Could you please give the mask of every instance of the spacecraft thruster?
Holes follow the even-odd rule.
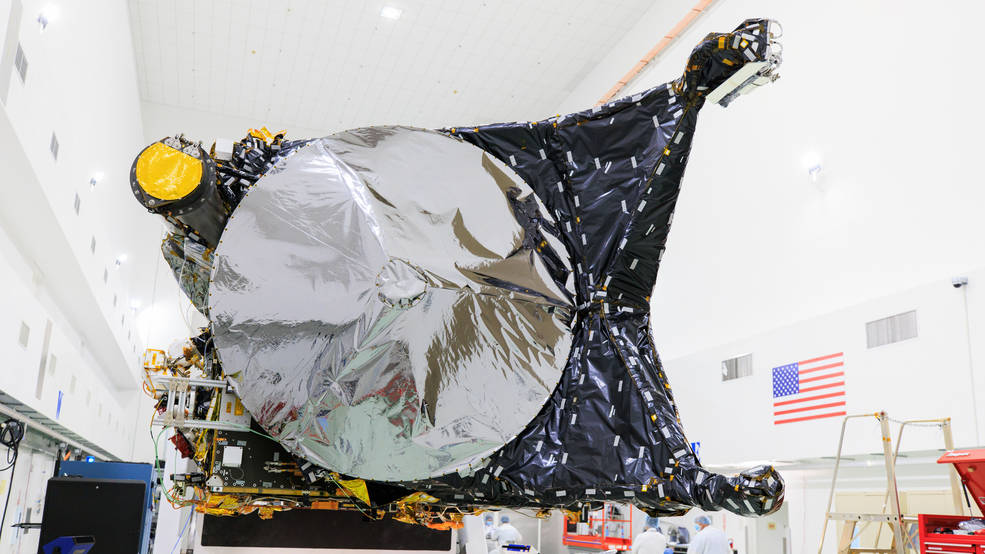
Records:
[[[581,112],[543,120],[429,130],[403,126],[360,127],[321,138],[287,141],[284,134],[255,129],[241,142],[218,141],[208,150],[180,135],[155,142],[137,156],[130,175],[133,193],[148,210],[164,217],[171,229],[161,248],[182,289],[210,323],[206,336],[223,374],[259,426],[300,460],[341,476],[426,495],[431,504],[467,508],[502,506],[571,509],[608,500],[633,503],[652,515],[682,514],[692,507],[758,516],[780,508],[784,483],[772,466],[760,466],[730,477],[705,471],[685,438],[672,392],[650,335],[650,301],[701,108],[709,100],[723,105],[777,77],[780,55],[776,22],[752,18],[729,33],[707,35],[692,52],[682,78]]]

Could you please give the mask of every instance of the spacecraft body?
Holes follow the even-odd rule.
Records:
[[[776,78],[779,56],[775,25],[767,20],[748,20],[731,33],[709,35],[694,50],[681,79],[578,113],[538,121],[428,130],[397,126],[356,129],[317,139],[293,141],[258,131],[235,145],[216,143],[210,152],[177,136],[150,145],[135,161],[131,179],[136,198],[174,226],[162,249],[183,290],[210,321],[208,348],[216,353],[223,373],[259,425],[302,461],[342,475],[422,493],[435,505],[467,507],[499,506],[572,508],[607,501],[631,502],[651,514],[680,514],[695,506],[747,515],[770,513],[783,503],[783,480],[767,465],[729,477],[704,470],[684,435],[674,399],[650,333],[650,300],[700,111],[708,99],[726,105],[738,95]]]

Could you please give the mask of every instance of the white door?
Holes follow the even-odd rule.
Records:
[[[789,523],[788,508],[785,503],[778,511],[770,515],[755,519],[755,536],[756,554],[792,554],[789,542]]]

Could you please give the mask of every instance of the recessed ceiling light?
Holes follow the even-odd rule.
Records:
[[[59,14],[59,7],[48,3],[42,10],[36,18],[41,30],[44,31],[48,25],[56,19]]]
[[[822,168],[822,159],[819,153],[815,152],[809,152],[804,155],[802,161],[803,165],[808,172],[809,179],[813,182],[818,182]]]
[[[395,20],[399,19],[402,13],[401,9],[391,6],[384,6],[380,13],[381,16],[388,19]]]
[[[103,179],[104,175],[102,172],[96,172],[91,175],[89,182],[91,188],[94,189],[97,184]]]

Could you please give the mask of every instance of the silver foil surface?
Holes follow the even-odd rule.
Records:
[[[504,446],[530,423],[557,385],[569,355],[574,305],[569,253],[557,237],[556,224],[535,194],[506,164],[462,140],[438,132],[402,127],[377,127],[352,130],[312,141],[281,161],[251,188],[229,219],[216,252],[208,294],[216,346],[225,372],[255,419],[289,450],[326,468],[352,476],[381,481],[405,481],[430,478],[481,465],[485,457]]]

